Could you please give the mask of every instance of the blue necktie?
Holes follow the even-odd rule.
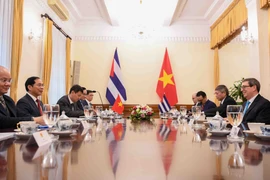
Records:
[[[245,105],[244,112],[243,110],[243,115],[245,115],[245,114],[248,109],[250,102],[248,100]]]

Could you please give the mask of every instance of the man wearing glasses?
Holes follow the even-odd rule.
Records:
[[[9,72],[5,67],[1,66],[0,67],[0,129],[11,128],[16,128],[17,123],[20,121],[29,121],[33,120],[37,123],[43,125],[45,125],[44,121],[42,117],[17,117],[17,112],[16,107],[14,102],[9,96],[5,95],[8,91],[11,85],[11,76]]]
[[[242,122],[245,124],[249,122],[259,122],[263,123],[270,124],[270,102],[259,94],[260,88],[260,84],[258,80],[254,78],[248,78],[243,80],[241,88],[243,95],[247,100],[243,105],[244,110],[243,111],[244,115],[243,120]]]
[[[211,117],[215,116],[217,111],[219,112],[220,116],[224,117],[228,116],[226,114],[226,109],[228,105],[235,105],[237,104],[235,100],[231,97],[229,96],[229,92],[227,87],[224,85],[218,85],[215,89],[215,94],[216,98],[220,101],[220,106],[216,107],[217,108],[212,108],[205,111],[204,112],[206,116],[207,117]]]
[[[17,109],[17,116],[20,117],[38,117],[43,115],[42,110],[43,104],[38,98],[40,95],[41,97],[44,87],[42,80],[38,77],[33,76],[33,77],[28,78],[25,83],[25,88],[27,92],[26,95],[19,100],[16,105]]]

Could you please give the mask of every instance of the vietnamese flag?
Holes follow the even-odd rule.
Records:
[[[115,101],[113,107],[112,105],[112,110],[118,113],[118,114],[122,114],[124,109],[124,107],[120,97],[119,94],[118,95]]]
[[[177,93],[176,88],[174,77],[171,67],[170,62],[169,56],[166,48],[163,62],[160,73],[156,89],[156,91],[161,100],[163,99],[163,95],[165,94],[168,101],[171,106],[174,106],[178,101]]]

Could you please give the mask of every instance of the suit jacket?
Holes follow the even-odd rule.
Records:
[[[30,121],[33,119],[30,117],[17,117],[16,107],[14,102],[9,96],[3,95],[6,105],[9,111],[9,115],[2,105],[0,103],[0,129],[12,128],[16,128],[17,123],[21,121]]]
[[[205,111],[209,109],[216,108],[216,104],[208,99],[204,105],[202,111]],[[198,106],[202,106],[202,103],[199,103]]]
[[[235,100],[229,96],[227,96],[223,102],[223,104],[219,104],[221,105],[215,108],[209,109],[205,111],[204,112],[207,118],[208,117],[212,117],[216,115],[216,111],[218,111],[220,116],[224,117],[228,116],[226,115],[226,111],[227,105],[235,105],[237,104]]]
[[[78,103],[77,104],[80,110],[84,110],[83,107],[89,104],[87,102],[86,100],[80,100],[76,102]]]
[[[68,97],[68,95],[66,95],[62,97],[58,100],[57,104],[59,104],[60,108],[60,113],[62,113],[62,111],[65,111],[65,115],[67,115],[69,117],[75,117],[84,116],[84,111],[80,109],[79,108],[77,103],[70,104]]]
[[[249,122],[259,122],[263,123],[270,124],[270,102],[259,94],[258,95],[254,100],[244,115],[243,120],[242,122],[245,124]],[[245,107],[246,101],[243,105],[243,109]]]
[[[41,116],[40,112],[36,103],[33,99],[32,97],[27,94],[19,100],[16,105],[17,111],[17,116],[20,117],[37,117]],[[43,103],[40,101],[41,108],[43,107]]]

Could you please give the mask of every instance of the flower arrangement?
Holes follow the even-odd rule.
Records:
[[[136,105],[138,106],[134,106],[131,110],[131,113],[130,117],[132,122],[149,121],[151,120],[151,115],[152,117],[154,113],[152,109],[152,108],[147,105]]]

